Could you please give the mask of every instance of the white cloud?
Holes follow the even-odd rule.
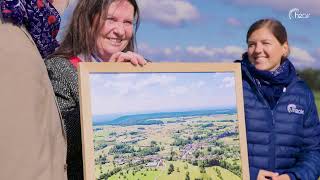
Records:
[[[227,46],[223,48],[211,48],[204,46],[190,46],[186,48],[186,51],[191,54],[196,55],[211,57],[222,55],[234,56],[238,56],[237,57],[243,53],[244,51],[245,50],[240,47],[234,46]]]
[[[123,74],[121,75],[115,75],[113,79],[105,80],[103,84],[103,88],[107,91],[108,90],[112,90],[114,95],[122,95],[122,96],[130,93],[130,94],[143,91],[145,87],[149,87],[153,85],[164,86],[166,86],[176,80],[174,76],[153,74],[145,79],[139,79],[139,81],[129,79],[136,76],[133,73],[132,75],[128,74]]]
[[[242,23],[237,19],[233,17],[231,17],[226,20],[227,24],[231,25],[232,26],[236,26],[237,27],[242,25]]]
[[[222,61],[232,62],[233,60],[241,58],[242,53],[246,50],[240,47],[231,45],[219,48],[211,47],[203,45],[197,46],[192,46],[184,47],[178,46],[171,48],[165,47],[167,48],[155,48],[151,47],[144,43],[138,48],[140,53],[145,56],[145,57],[154,61],[169,61],[167,60],[174,61],[189,61],[208,62],[217,61],[221,62]]]
[[[156,74],[152,74],[149,78],[145,79],[141,79],[133,86],[132,87],[135,91],[139,91],[144,89],[144,88],[152,85],[156,85],[165,86],[175,81],[177,79],[173,76],[165,75],[164,74],[160,75]]]
[[[242,48],[237,46],[226,46],[224,49],[224,53],[230,55],[237,57],[243,53],[244,53],[245,49]]]
[[[130,91],[129,87],[132,87],[134,82],[124,81],[105,81],[104,85],[103,83],[103,88],[106,90],[111,90],[111,89],[118,94],[123,95],[125,95],[129,93]]]
[[[186,94],[188,92],[188,88],[184,86],[175,86],[177,87],[172,87],[169,91],[170,95],[173,96]]]
[[[205,84],[205,82],[203,81],[199,81],[190,85],[195,88],[195,89],[203,87]]]
[[[173,51],[169,48],[165,48],[164,51],[165,54],[167,55],[171,55]]]
[[[115,78],[120,79],[124,79],[133,78],[137,76],[136,74],[132,73],[125,73],[127,74],[122,73],[124,74],[119,74],[115,76]]]
[[[316,62],[315,58],[311,56],[309,52],[303,49],[296,47],[291,47],[291,51],[290,56],[294,64],[298,66],[304,66],[302,67],[311,66]]]
[[[187,93],[189,94],[187,95],[191,95],[193,93],[197,93],[200,87],[201,88],[206,88],[204,87],[206,83],[205,82],[200,80],[201,81],[196,81],[190,82],[190,83],[183,86],[175,86],[170,89],[169,90],[170,95],[174,96],[179,95],[183,95]]]
[[[319,62],[320,56],[320,48],[317,48],[314,53],[315,60],[316,58],[318,60],[315,65],[316,66],[312,68],[315,68],[320,69],[320,60]]]
[[[186,48],[187,52],[194,55],[204,56],[211,57],[227,56],[238,57],[245,51],[243,48],[235,46],[226,46],[222,48],[212,48],[204,46],[190,46]]]
[[[136,52],[144,54],[145,55],[153,54],[157,54],[158,53],[158,49],[150,47],[147,43],[142,42],[138,44],[137,50],[139,50]]]
[[[142,19],[151,21],[159,23],[164,25],[175,26],[179,26],[187,22],[193,21],[199,18],[199,13],[196,7],[195,7],[190,3],[185,0],[138,0],[138,3],[141,11],[141,15]]]
[[[220,88],[227,88],[234,87],[235,83],[235,81],[234,77],[224,77],[226,78],[222,79],[222,81],[219,87]]]
[[[242,55],[246,50],[246,49],[238,46],[230,45],[223,47],[211,47],[203,45],[197,46],[190,46],[184,47],[178,46],[171,48],[154,48],[145,44],[142,48],[139,46],[140,53],[147,58],[156,61],[166,61],[177,62],[181,61],[188,62],[232,62],[237,59],[241,59]],[[290,56],[294,65],[298,68],[310,67],[315,66],[319,67],[320,63],[315,60],[320,58],[320,48],[315,50],[311,53],[304,49],[292,46]]]
[[[94,75],[90,75],[90,80],[92,84],[97,84],[102,82],[103,84],[103,79],[101,75],[99,74],[92,74]]]
[[[293,8],[297,8],[304,12],[305,13],[311,13],[311,18],[313,14],[319,16],[320,14],[320,10],[319,12],[320,6],[320,1],[318,0],[272,0],[267,0],[269,1],[263,0],[254,0],[256,1],[248,0],[228,0],[230,1],[237,4],[248,5],[254,5],[269,6],[273,8],[278,10],[290,12],[288,11]]]
[[[207,56],[211,57],[217,54],[220,50],[216,48],[209,48],[205,46],[190,46],[186,48],[186,51],[189,53],[194,55]]]
[[[320,48],[317,48],[315,53],[317,57],[320,57]]]

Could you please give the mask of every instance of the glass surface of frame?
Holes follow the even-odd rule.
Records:
[[[126,63],[80,63],[79,74],[82,135],[85,180],[102,179],[155,179],[159,180],[176,179],[249,179],[249,174],[244,117],[242,85],[240,64],[236,63],[150,63],[143,67],[136,66]]]

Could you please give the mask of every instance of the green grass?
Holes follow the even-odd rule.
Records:
[[[314,91],[315,99],[318,111],[319,117],[320,115],[320,91]]]
[[[214,179],[219,179],[217,176],[217,172],[215,168],[216,168],[220,171],[223,178],[223,179],[234,180],[240,180],[240,178],[229,171],[220,167],[213,167],[205,168],[206,172],[207,173],[200,173],[200,171],[199,167],[188,164],[187,168],[185,168],[186,162],[178,161],[174,162],[173,161],[169,161],[165,162],[166,166],[162,169],[158,169],[156,172],[153,167],[148,170],[145,168],[135,173],[135,175],[132,174],[132,170],[130,169],[128,175],[125,170],[122,171],[123,175],[120,175],[120,172],[116,174],[109,178],[110,180],[123,179],[138,180],[136,179],[145,180],[155,180],[153,179],[162,180],[174,180],[181,179],[181,180],[185,179],[186,174],[187,170],[190,174],[190,179],[201,178],[205,180]],[[170,164],[174,164],[174,171],[169,175],[167,174],[168,170],[168,168]],[[178,173],[178,169],[179,167],[179,171]],[[123,177],[125,176],[126,178]]]
[[[320,115],[320,91],[313,91],[315,96],[315,100],[317,107],[319,117]],[[317,179],[320,180],[320,177]]]

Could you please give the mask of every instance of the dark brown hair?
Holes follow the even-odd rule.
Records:
[[[90,56],[92,52],[96,51],[95,43],[96,39],[96,35],[100,28],[100,23],[103,19],[105,14],[104,13],[112,2],[119,1],[124,1],[122,0],[80,0],[75,8],[68,28],[62,41],[60,46],[52,56],[57,56],[67,58],[81,54],[83,54],[88,61]],[[127,46],[123,51],[134,51],[136,42],[136,33],[139,26],[140,20],[140,14],[138,6],[135,0],[123,0],[128,2],[133,5],[134,9],[134,16],[135,20],[134,25],[134,31],[132,37]]]
[[[269,29],[270,31],[282,46],[284,43],[288,43],[289,46],[288,40],[286,28],[282,25],[280,21],[273,19],[260,19],[251,25],[247,33],[246,40],[247,44],[248,42],[248,40],[252,33],[257,30],[265,27]],[[286,57],[289,55],[290,50],[288,48],[288,54],[287,52]]]

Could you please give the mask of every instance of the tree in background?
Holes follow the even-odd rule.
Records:
[[[313,91],[320,91],[320,70],[318,70],[307,68],[309,69],[299,70],[298,69],[298,73],[300,77],[304,80]]]
[[[168,170],[168,175],[170,175],[174,170],[174,168],[173,164],[170,164]]]
[[[298,70],[298,73],[301,78],[305,81],[312,90],[315,96],[316,103],[318,111],[319,114],[320,110],[320,70],[317,70],[309,68],[308,69],[300,70]],[[319,115],[320,117],[320,114]]]
[[[189,171],[187,171],[186,174],[185,180],[190,180]]]

